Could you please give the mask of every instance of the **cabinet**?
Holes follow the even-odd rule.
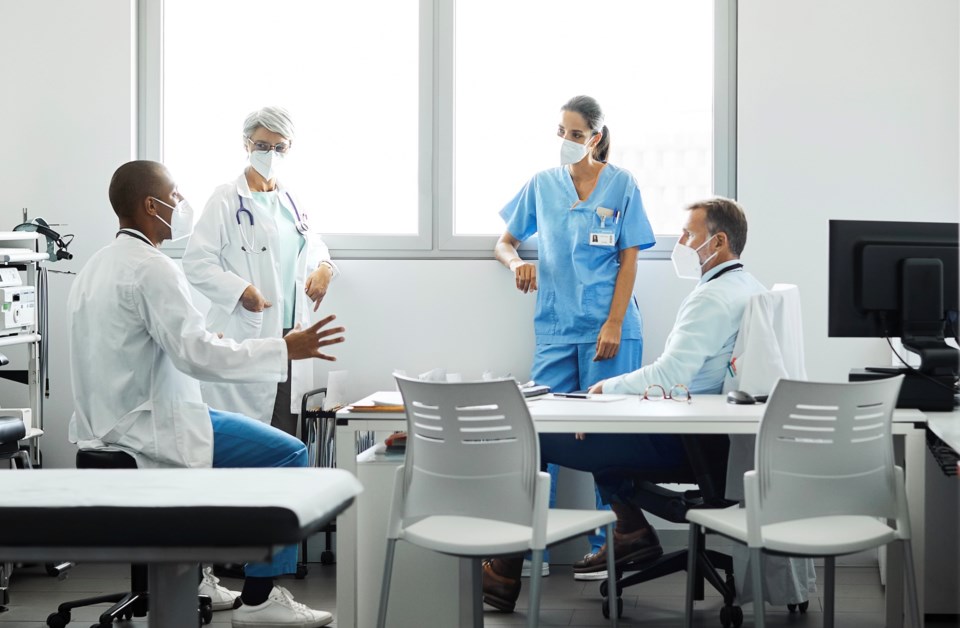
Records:
[[[47,313],[47,307],[42,267],[42,262],[49,258],[45,250],[44,236],[28,232],[0,232],[0,346],[0,354],[10,362],[0,367],[0,378],[25,385],[27,389],[26,403],[22,394],[6,388],[0,398],[0,408],[5,409],[4,414],[22,414],[27,427],[26,441],[33,465],[41,465],[39,437],[43,432],[43,386],[45,365],[43,338]],[[42,247],[45,252],[37,252]]]

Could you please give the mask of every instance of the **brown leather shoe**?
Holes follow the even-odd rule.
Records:
[[[483,561],[482,578],[483,602],[502,612],[510,613],[514,611],[521,587],[522,557],[504,559],[491,559]]]
[[[662,556],[663,550],[656,533],[652,527],[648,527],[627,533],[614,532],[614,548],[617,568],[630,563],[640,563],[650,561]],[[574,563],[573,568],[574,573],[590,573],[607,570],[607,545],[605,544],[596,552],[588,554],[580,561]]]

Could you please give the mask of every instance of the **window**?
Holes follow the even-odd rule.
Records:
[[[195,207],[201,207],[216,186],[237,178],[246,163],[240,130],[247,113],[268,103],[284,106],[291,112],[298,131],[285,175],[338,257],[489,257],[503,224],[497,213],[534,173],[558,163],[557,125],[560,106],[574,94],[593,95],[604,108],[612,142],[610,161],[630,170],[639,182],[647,212],[660,238],[657,249],[669,250],[688,203],[715,193],[734,196],[735,0],[599,0],[589,3],[561,0],[375,0],[343,3],[279,0],[268,3],[250,0],[141,0],[141,156],[164,160]]]
[[[408,246],[419,230],[419,6],[417,0],[366,0],[362,3],[305,2],[301,0],[203,0],[165,0],[163,8],[163,158],[185,194],[199,210],[216,186],[236,179],[244,168],[246,155],[242,141],[243,122],[249,113],[265,105],[279,105],[289,109],[297,130],[290,155],[284,162],[286,178],[308,212],[321,218],[324,234],[391,235]]]
[[[561,106],[571,97],[582,93],[595,97],[603,107],[611,139],[610,162],[626,168],[637,178],[649,218],[658,234],[679,234],[685,205],[712,194],[714,30],[713,0],[625,2],[621,0],[596,0],[586,4],[580,0],[486,0],[458,2],[456,9],[455,123],[453,235],[501,234],[504,226],[497,213],[534,173],[559,164],[559,140],[555,137]]]

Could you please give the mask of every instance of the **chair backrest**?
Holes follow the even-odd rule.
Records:
[[[539,442],[525,401],[514,379],[479,382],[426,382],[395,376],[406,408],[408,432],[404,472],[402,517],[406,521],[439,514],[474,516],[528,525],[533,521],[535,480],[539,471]]]
[[[760,425],[755,454],[758,504],[751,504],[749,492],[747,508],[758,510],[760,525],[806,517],[849,514],[894,518],[898,515],[893,451],[892,418],[902,378],[898,377],[867,382],[841,383],[819,383],[780,379],[772,393]]]
[[[745,308],[733,354],[736,369],[725,378],[723,391],[741,390],[754,394],[769,394],[777,380],[782,377],[804,380],[806,376],[799,289],[793,284],[775,284],[771,290],[754,295]]]

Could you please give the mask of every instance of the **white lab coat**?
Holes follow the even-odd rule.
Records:
[[[747,303],[733,355],[735,374],[724,379],[723,391],[740,390],[756,395],[768,395],[779,378],[806,379],[799,291],[795,285],[776,284],[771,291],[756,295]],[[816,576],[812,559],[764,556],[764,573],[766,602],[777,605],[798,604],[809,599],[816,591]],[[726,498],[737,501],[744,500],[743,474],[754,467],[755,436],[731,436],[726,487]],[[751,602],[750,573],[749,554],[745,546],[734,545],[732,552],[739,600],[743,603]]]
[[[83,448],[116,448],[132,454],[140,467],[212,467],[213,438],[212,425],[197,379],[212,381],[261,382],[274,386],[287,377],[287,347],[281,339],[251,341],[239,344],[229,339],[220,339],[206,330],[202,315],[193,305],[185,276],[175,263],[136,232],[120,236],[88,261],[72,286],[68,300],[70,361],[75,410],[70,422],[69,439]]]
[[[182,257],[184,272],[192,285],[212,302],[206,319],[207,329],[238,341],[254,338],[280,338],[283,330],[284,297],[279,262],[275,254],[279,249],[279,237],[274,219],[259,212],[254,202],[245,176],[241,174],[236,181],[218,187],[209,199]],[[271,383],[241,385],[206,382],[202,385],[203,400],[215,409],[236,412],[267,423],[271,421],[276,395],[276,385]],[[295,322],[308,327],[313,306],[305,292],[306,277],[324,261],[330,261],[329,250],[317,233],[308,231],[304,236],[305,241],[297,260]],[[313,360],[303,360],[291,364],[291,412],[299,412],[300,397],[314,386]],[[254,214],[253,238],[245,215],[243,224],[248,240],[254,242],[256,250],[266,246],[266,252],[252,254],[244,251],[237,220],[240,196],[244,197],[243,206]],[[240,296],[249,284],[256,286],[272,306],[259,313],[250,312],[240,305]],[[281,205],[293,218],[294,211],[287,196],[288,190],[278,182],[277,190]],[[305,215],[304,208],[297,202],[301,215]]]

